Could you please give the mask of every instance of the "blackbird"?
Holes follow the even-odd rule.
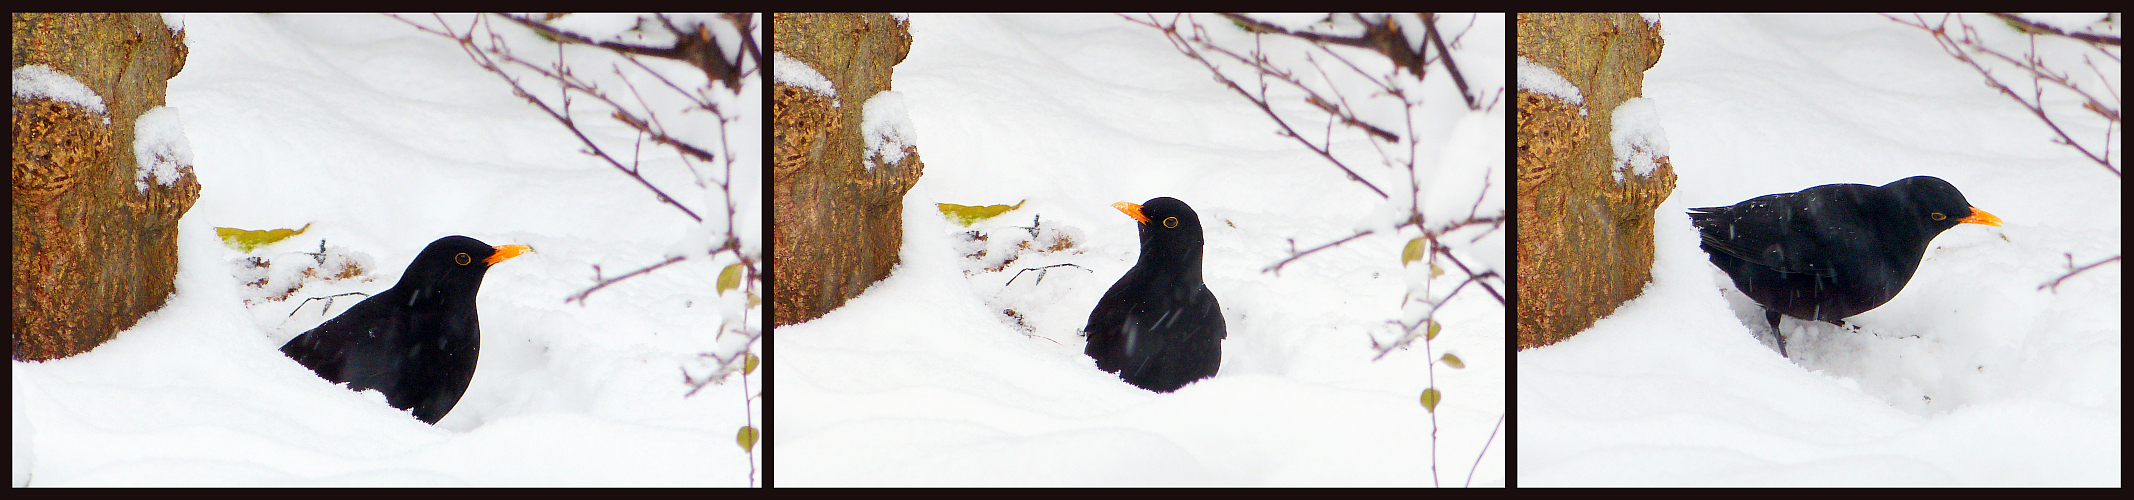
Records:
[[[480,338],[475,297],[488,267],[531,250],[521,245],[490,246],[467,236],[449,236],[434,241],[413,260],[394,287],[363,300],[340,315],[287,342],[280,351],[327,380],[346,384],[353,390],[377,389],[384,394],[392,407],[407,410],[426,423],[434,424],[450,411],[468,387],[476,367]]]
[[[1765,195],[1727,207],[1691,208],[1690,217],[1701,234],[1701,248],[1709,254],[1712,263],[1730,275],[1737,287],[1765,309],[1782,356],[1786,356],[1784,333],[1777,330],[1781,315],[1844,325],[1842,319],[1876,308],[1894,297],[1915,273],[1931,238],[1963,222],[1999,226],[2000,218],[1971,206],[1954,186],[1936,177],[1914,176],[1879,187],[1859,184],[1829,184],[1792,193]]]
[[[1202,282],[1203,231],[1197,215],[1185,202],[1162,196],[1140,205],[1120,201],[1113,206],[1138,222],[1141,252],[1135,265],[1105,293],[1091,313],[1083,331],[1088,336],[1085,354],[1095,359],[1099,369],[1119,374],[1127,383],[1156,392],[1171,392],[1191,382],[1216,375],[1221,361],[1221,341],[1228,335],[1218,301]]]

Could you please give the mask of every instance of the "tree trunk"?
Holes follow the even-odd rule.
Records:
[[[182,34],[168,30],[157,14],[13,14],[13,69],[40,63],[81,82],[101,97],[106,110],[101,113],[54,100],[13,98],[13,252],[14,359],[47,360],[88,351],[133,324],[146,313],[160,307],[172,291],[176,265],[177,222],[197,198],[199,186],[187,164],[176,180],[150,181],[145,191],[136,187],[137,170],[133,149],[135,122],[144,112],[164,104],[167,80],[177,74],[186,58]]]
[[[890,87],[891,68],[905,57],[912,41],[907,24],[885,14],[802,14],[774,13],[772,25],[776,51],[821,73],[835,87],[835,97],[781,83],[775,87],[774,206],[773,325],[785,325],[813,319],[839,306],[885,276],[896,263],[901,240],[902,197],[922,174],[923,164],[914,150],[896,164],[870,166],[871,159],[861,157],[866,148],[860,129],[866,101]]]
[[[1523,90],[1518,95],[1517,293],[1518,341],[1521,349],[1554,343],[1583,330],[1638,294],[1650,279],[1653,250],[1654,209],[1673,191],[1675,177],[1665,157],[1649,175],[1626,174],[1616,182],[1610,123],[1617,105],[1642,94],[1642,73],[1657,62],[1663,46],[1658,27],[1633,14],[1518,14],[1517,54],[1556,73],[1577,87],[1584,99],[1583,106]]]

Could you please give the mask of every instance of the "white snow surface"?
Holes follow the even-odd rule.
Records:
[[[137,169],[136,184],[138,190],[145,191],[150,181],[167,186],[179,177],[181,167],[189,168],[193,161],[191,147],[184,134],[182,115],[177,109],[166,106],[159,106],[143,113],[136,121],[134,132],[135,138],[133,146]]]
[[[1291,251],[1334,241],[1399,201],[1382,199],[1295,142],[1253,105],[1211,78],[1206,68],[1179,53],[1156,30],[1110,15],[975,16],[912,15],[914,45],[892,80],[924,138],[918,145],[928,169],[905,199],[901,260],[890,276],[820,319],[776,329],[774,468],[778,485],[1432,485],[1432,419],[1418,399],[1432,383],[1429,359],[1449,351],[1466,360],[1466,369],[1435,368],[1435,385],[1446,395],[1437,409],[1437,484],[1461,486],[1478,460],[1475,486],[1504,486],[1505,433],[1490,434],[1504,410],[1505,308],[1478,289],[1462,294],[1437,314],[1445,329],[1425,353],[1423,343],[1372,362],[1371,338],[1391,339],[1407,285],[1399,251],[1417,230],[1371,236],[1292,262],[1278,274],[1261,272]],[[1078,333],[1101,294],[1132,266],[1139,250],[1135,223],[1110,205],[1162,196],[1179,198],[1194,207],[1205,229],[1205,282],[1222,303],[1229,330],[1220,374],[1166,395],[1139,389],[1095,368]],[[1415,111],[1421,185],[1427,215],[1446,203],[1462,214],[1487,190],[1484,215],[1502,214],[1505,111],[1469,112],[1449,78],[1434,67],[1430,79],[1410,85],[1426,104]],[[1498,95],[1505,84],[1503,16],[1485,15],[1453,49],[1478,95]],[[1337,125],[1334,148],[1363,176],[1401,198],[1411,198],[1406,169],[1390,169],[1362,136]],[[965,227],[946,221],[934,204],[1015,205],[1021,209]],[[1250,37],[1214,15],[1198,19],[1231,47],[1251,45]],[[1063,238],[1073,241],[1065,251],[1023,250],[999,272],[987,270],[1024,241],[1040,248]],[[1504,240],[1467,246],[1468,262],[1497,262]],[[1270,36],[1265,44],[1273,58],[1302,61],[1293,44]],[[1296,116],[1311,105],[1277,88],[1273,103]],[[1369,109],[1401,131],[1404,113]],[[1079,265],[1021,273],[1022,269],[1064,263]],[[1382,59],[1351,59],[1390,69]],[[1437,197],[1438,186],[1466,186]],[[966,230],[990,236],[972,242]]]
[[[1631,98],[1618,105],[1611,113],[1611,142],[1614,154],[1616,168],[1611,171],[1616,182],[1623,182],[1625,170],[1640,176],[1647,176],[1659,167],[1656,159],[1668,156],[1668,145],[1664,128],[1656,106],[1650,98]]]
[[[34,64],[23,66],[12,71],[12,96],[29,99],[46,98],[78,105],[90,112],[104,116],[105,123],[109,123],[108,113],[100,96],[72,76],[60,72],[46,65]]]
[[[708,374],[716,367],[696,355],[722,348],[716,333],[739,293],[714,294],[720,263],[702,256],[606,287],[581,304],[564,301],[596,283],[594,265],[611,277],[661,261],[661,250],[701,233],[701,225],[658,201],[634,180],[586,154],[567,130],[471,62],[453,42],[378,15],[187,15],[188,66],[169,83],[169,107],[183,112],[201,196],[179,223],[177,289],[160,308],[90,352],[55,361],[14,363],[15,485],[352,485],[747,486],[752,458],[734,442],[738,429],[764,417],[744,399],[761,391],[760,377],[733,378],[686,398],[682,373]],[[430,241],[455,233],[536,250],[492,267],[478,296],[483,340],[477,373],[457,407],[434,427],[386,405],[376,392],[357,393],[325,381],[277,351],[284,342],[326,320],[315,303],[290,316],[302,298],[385,290]],[[371,266],[366,278],[311,283],[284,301],[251,306],[230,262],[247,257],[219,241],[213,227],[297,228],[309,223],[309,231],[250,254],[274,256],[318,250],[322,238]],[[703,195],[670,150],[647,146],[641,163],[648,178],[704,216],[724,216],[722,194]],[[735,142],[739,205],[760,207],[760,127],[749,126]],[[753,78],[739,97],[718,86],[707,92],[744,121],[762,121],[760,89]],[[609,145],[626,145],[634,133],[580,100],[584,131]],[[527,31],[497,23],[520,55],[541,64],[557,52]],[[682,86],[702,85],[703,74],[687,66],[654,64]],[[572,60],[600,61],[598,51],[569,48]],[[462,30],[470,17],[444,16]],[[361,297],[343,297],[337,313]],[[698,169],[724,176],[717,164]]]
[[[894,91],[880,91],[867,101],[863,110],[861,132],[866,144],[866,150],[861,163],[870,170],[875,166],[874,158],[879,156],[883,165],[893,165],[901,161],[906,155],[905,148],[917,145],[917,133],[912,123],[902,93]]]
[[[1646,92],[1666,124],[1679,188],[1658,210],[1653,281],[1642,295],[1570,340],[1518,353],[1518,485],[1526,486],[1615,485],[2121,485],[2122,265],[2112,263],[2040,290],[2075,264],[2088,264],[2121,253],[2122,196],[2119,178],[2063,145],[2034,116],[1991,88],[1971,68],[1945,55],[1925,33],[1872,15],[1802,16],[1668,15],[1666,55],[1646,74]],[[1881,307],[1847,320],[1861,332],[1786,319],[1791,359],[1778,357],[1760,311],[1708,260],[1684,211],[1830,183],[1882,184],[1913,175],[1937,175],[1960,188],[1970,203],[2004,219],[2005,228],[1963,224],[1938,236],[1906,289]],[[2068,98],[2047,103],[2078,138],[2108,137],[2104,127]],[[1968,16],[1981,34],[1999,47],[2026,47],[2025,38],[1986,16]],[[2040,38],[2040,54],[2054,61],[2080,61],[2080,45]],[[2099,87],[2087,67],[2057,67]],[[2107,67],[2113,89],[2120,70]]]
[[[806,64],[790,57],[781,52],[774,52],[774,77],[778,83],[796,86],[816,92],[833,99],[833,104],[841,107],[841,101],[835,100],[838,95],[834,86],[827,78]]]
[[[1583,115],[1584,112],[1583,95],[1576,86],[1548,68],[1523,57],[1517,57],[1519,89],[1554,96],[1579,106]]]

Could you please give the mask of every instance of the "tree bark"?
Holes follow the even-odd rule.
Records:
[[[773,266],[773,325],[785,325],[813,319],[839,306],[885,276],[896,263],[901,240],[902,198],[925,168],[912,149],[898,164],[874,165],[874,159],[861,157],[866,147],[860,128],[866,101],[890,87],[891,68],[907,55],[911,42],[908,24],[885,14],[773,14],[772,27],[776,50],[829,78],[836,92],[835,97],[784,84],[774,87],[775,128],[773,198],[775,216]]]
[[[182,33],[168,30],[157,14],[13,14],[13,69],[41,63],[78,80],[99,95],[107,109],[102,113],[48,99],[13,98],[13,249],[14,359],[48,360],[88,351],[162,305],[175,286],[177,222],[197,198],[199,186],[188,165],[169,184],[150,182],[146,191],[136,188],[137,169],[133,149],[135,122],[144,112],[164,104],[167,81],[182,68],[186,54]]]
[[[1644,176],[1626,173],[1623,181],[1616,182],[1610,123],[1614,109],[1624,101],[1641,95],[1643,72],[1657,63],[1663,44],[1657,24],[1649,24],[1636,14],[1518,14],[1518,55],[1552,70],[1576,86],[1584,99],[1583,106],[1522,90],[1518,95],[1518,162],[1517,313],[1520,349],[1551,344],[1583,330],[1638,294],[1649,280],[1653,254],[1654,208],[1671,193],[1676,178],[1666,158],[1659,159],[1659,168]]]

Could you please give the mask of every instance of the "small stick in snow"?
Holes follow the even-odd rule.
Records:
[[[1003,286],[1011,285],[1013,281],[1025,272],[1036,270],[1040,273],[1035,284],[1041,284],[1043,277],[1048,273],[1050,268],[1066,266],[1072,266],[1093,273],[1093,271],[1071,263],[1064,263],[1032,268],[1025,268],[1021,270],[1006,283]]]

